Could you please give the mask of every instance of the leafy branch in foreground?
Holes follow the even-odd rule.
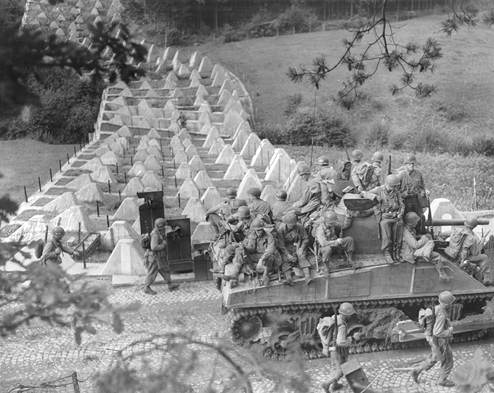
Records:
[[[97,375],[95,384],[97,393],[109,393],[117,391],[124,393],[132,393],[137,391],[148,392],[179,393],[197,391],[197,385],[203,385],[202,391],[206,393],[243,391],[247,393],[253,393],[253,382],[262,379],[269,379],[271,387],[266,392],[281,392],[292,391],[302,393],[309,392],[309,381],[304,369],[302,356],[294,356],[291,361],[282,363],[270,361],[251,351],[238,348],[229,342],[218,339],[204,341],[192,333],[173,332],[161,334],[150,334],[146,332],[142,338],[134,341],[119,351],[109,369]],[[216,381],[221,381],[221,386],[216,385]]]
[[[341,67],[347,68],[351,75],[343,84],[337,95],[337,101],[349,110],[357,98],[361,95],[359,90],[363,84],[377,73],[379,69],[383,67],[390,72],[398,70],[402,73],[399,83],[391,86],[391,93],[396,94],[407,87],[413,89],[418,97],[428,97],[436,91],[435,86],[417,81],[417,74],[434,71],[436,61],[442,57],[441,47],[437,40],[429,38],[421,45],[411,42],[405,44],[398,42],[387,14],[388,0],[375,0],[374,4],[379,11],[371,17],[362,18],[357,28],[349,31],[353,33],[352,39],[344,39],[344,52],[333,65],[328,65],[324,57],[314,58],[312,66],[289,67],[288,76],[293,82],[307,81],[317,89],[330,73]],[[476,22],[476,11],[460,6],[459,9],[453,9],[453,13],[442,24],[442,31],[450,35],[462,25],[475,26]],[[368,39],[368,43],[363,43],[364,39]]]

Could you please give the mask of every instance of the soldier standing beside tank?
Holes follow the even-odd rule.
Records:
[[[283,259],[289,262],[292,266],[302,270],[304,276],[307,284],[311,283],[312,277],[312,271],[313,267],[306,256],[309,243],[309,237],[302,224],[298,223],[296,215],[293,213],[288,213],[283,217],[282,222],[278,227],[277,231],[279,242],[278,246]]]
[[[281,221],[284,214],[290,209],[291,205],[287,200],[287,193],[283,190],[281,190],[276,193],[276,201],[271,205],[273,219],[276,223]]]
[[[348,361],[349,353],[349,348],[352,343],[360,340],[360,333],[356,333],[352,336],[348,336],[348,327],[347,325],[351,317],[356,314],[356,312],[352,304],[344,302],[340,305],[334,324],[335,330],[336,328],[334,343],[334,361],[336,368],[336,374],[327,382],[322,384],[322,387],[325,393],[333,392],[344,387],[339,381],[344,375],[340,366]],[[330,349],[329,346],[324,344],[332,340],[330,338],[322,336],[321,340],[323,343],[323,354],[328,357]]]
[[[401,261],[401,248],[404,210],[404,206],[402,198],[399,191],[400,183],[400,178],[396,175],[387,175],[384,186],[376,187],[368,192],[376,195],[378,203],[375,208],[375,212],[379,222],[381,242],[381,246],[386,262],[390,264]]]
[[[356,268],[361,266],[353,262],[354,242],[353,238],[349,236],[341,238],[342,228],[338,221],[337,216],[333,211],[327,213],[320,225],[315,229],[315,239],[320,248],[321,257],[328,273],[331,269],[331,265],[330,261],[333,254],[337,249],[342,249],[346,256],[348,264]]]
[[[453,366],[453,355],[450,344],[453,337],[453,328],[449,319],[450,310],[455,298],[452,293],[448,291],[444,291],[439,294],[439,305],[435,306],[435,310],[429,324],[425,326],[425,330],[426,338],[431,348],[431,353],[429,357],[412,371],[412,378],[417,384],[419,381],[419,376],[421,372],[429,370],[438,362],[440,362],[440,373],[438,381],[438,385],[446,387],[451,387],[455,384],[447,379],[452,370]]]
[[[53,265],[58,265],[62,264],[61,253],[65,252],[70,255],[73,256],[77,255],[77,252],[62,243],[62,240],[65,234],[65,231],[62,227],[58,226],[52,230],[52,235],[51,239],[47,242],[43,249],[42,254],[39,261],[46,266]]]
[[[158,273],[162,276],[170,291],[176,290],[179,286],[176,284],[172,284],[169,264],[167,256],[166,225],[166,220],[163,218],[157,218],[153,229],[150,235],[150,249],[146,250],[145,257],[145,264],[148,271],[145,281],[144,293],[153,295],[157,293],[149,287],[154,283]]]
[[[425,218],[423,214],[423,208],[427,207],[427,194],[422,174],[415,167],[417,163],[415,155],[410,154],[405,161],[403,169],[400,173],[401,179],[401,183],[400,187],[405,206],[405,214],[412,211],[418,214],[421,219],[417,229],[420,233],[425,233]]]

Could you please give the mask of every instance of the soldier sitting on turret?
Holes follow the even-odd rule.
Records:
[[[248,263],[255,268],[257,272],[262,274],[262,285],[269,285],[269,275],[276,272],[285,273],[286,282],[291,284],[291,272],[288,263],[283,263],[279,252],[276,246],[276,240],[272,232],[275,226],[266,223],[261,218],[257,217],[253,221],[251,225],[251,230],[248,236],[243,242],[244,250],[246,254]]]
[[[403,224],[404,206],[399,190],[400,182],[400,178],[396,175],[388,175],[385,180],[385,185],[369,190],[369,193],[376,195],[378,203],[375,207],[375,213],[379,221],[380,233],[382,244],[382,250],[387,263],[392,264],[401,261],[401,244]]]
[[[444,251],[450,258],[459,264],[461,268],[468,272],[486,285],[493,285],[494,281],[493,272],[494,274],[493,263],[486,254],[482,253],[483,245],[481,239],[472,231],[478,224],[476,217],[465,221],[464,226],[460,231],[451,235],[449,245]]]
[[[225,230],[226,230],[224,223],[228,217],[236,213],[241,206],[247,206],[247,202],[245,200],[236,198],[237,194],[236,190],[230,187],[227,191],[227,197],[224,201],[217,205],[207,211],[206,216],[206,220],[210,222],[216,229],[219,234]]]
[[[296,215],[293,213],[288,213],[283,218],[282,222],[278,227],[277,233],[279,242],[278,247],[284,261],[288,261],[292,266],[302,270],[304,276],[308,285],[312,281],[312,271],[313,267],[306,255],[309,242],[309,237],[302,224],[298,223]]]
[[[319,226],[315,229],[315,239],[319,247],[323,263],[329,273],[331,269],[331,257],[337,249],[344,251],[348,263],[356,269],[361,266],[353,261],[354,242],[353,238],[349,236],[345,237],[342,237],[342,228],[338,221],[337,216],[334,212],[328,212]]]
[[[441,280],[449,281],[451,279],[446,272],[440,254],[434,251],[434,242],[429,234],[417,236],[416,229],[416,224],[420,221],[420,217],[414,212],[408,212],[405,216],[405,225],[403,233],[403,237],[401,251],[401,255],[404,261],[414,264],[418,260],[422,259],[426,262],[432,262],[439,274]]]
[[[261,199],[260,200],[261,194],[261,189],[257,188],[250,188],[247,193],[248,193],[248,205],[251,214],[253,218],[260,216],[263,220],[269,223],[272,223],[272,212],[269,203]]]
[[[287,201],[287,193],[283,190],[281,190],[276,193],[276,201],[271,205],[273,218],[275,222],[279,222],[281,221],[284,214],[291,208],[291,204]]]

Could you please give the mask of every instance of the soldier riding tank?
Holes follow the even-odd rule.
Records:
[[[309,358],[321,356],[321,346],[316,329],[319,319],[325,316],[333,315],[342,302],[351,302],[357,308],[359,316],[348,329],[361,332],[364,338],[359,345],[352,348],[352,352],[365,352],[407,347],[424,340],[424,334],[415,322],[420,309],[433,305],[438,293],[445,290],[451,291],[458,300],[451,315],[456,341],[469,341],[484,336],[488,330],[494,328],[494,314],[492,310],[494,287],[487,287],[469,275],[453,262],[446,261],[445,266],[450,272],[450,282],[442,281],[431,263],[419,262],[415,264],[403,263],[390,265],[385,262],[380,246],[377,220],[373,215],[354,217],[352,224],[343,234],[354,237],[356,247],[354,256],[363,266],[356,270],[348,266],[333,270],[328,274],[316,274],[309,286],[304,279],[297,279],[290,286],[274,281],[268,286],[261,285],[255,280],[240,282],[233,288],[227,281],[222,288],[223,301],[222,308],[231,318],[231,330],[233,341],[240,345],[259,345],[267,357],[282,358],[293,344],[299,344]],[[432,220],[429,215],[428,226],[444,226],[463,225],[463,220]],[[356,204],[368,209],[367,199],[353,200],[344,200],[345,205],[354,209],[360,209]],[[478,220],[481,225],[489,224],[487,220]],[[490,307],[484,307],[490,302]]]

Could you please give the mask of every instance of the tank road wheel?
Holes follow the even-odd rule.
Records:
[[[234,325],[232,327],[232,334],[234,342],[242,344],[246,343],[250,340],[257,336],[261,330],[262,326],[262,319],[258,316],[244,316],[235,321]]]

